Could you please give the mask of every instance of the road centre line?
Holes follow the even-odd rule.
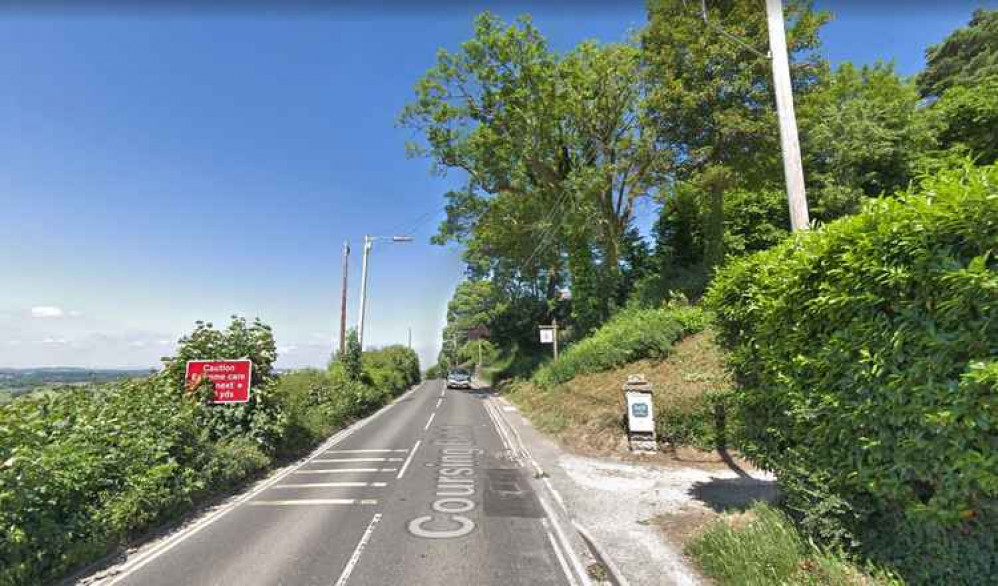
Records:
[[[435,408],[435,409],[440,407],[442,403],[443,399],[444,398],[438,398]]]
[[[418,385],[368,417],[336,433],[309,456],[300,462],[264,481],[255,488],[197,521],[187,529],[179,531],[164,541],[152,547],[146,552],[139,554],[133,562],[125,562],[117,574],[113,576],[106,586],[112,586],[140,569],[153,560],[166,553],[174,547],[264,491],[311,461],[322,453],[345,439],[397,405],[404,399],[418,391],[424,385]],[[96,583],[103,584],[103,580]]]
[[[405,473],[413,458],[421,443],[421,440],[417,440],[409,454],[409,455],[402,467],[396,479],[401,479]]]
[[[319,483],[306,483],[284,484],[277,485],[273,487],[274,489],[287,488],[303,488],[316,487],[337,488],[360,487],[374,487],[378,488],[387,486],[387,482],[321,482]]]
[[[318,459],[311,461],[314,463],[339,463],[362,462],[402,462],[404,458],[391,457],[387,458],[381,457],[361,457],[359,458],[344,458],[322,459]]]
[[[435,416],[436,412],[433,412],[428,419],[424,427],[424,431],[428,430]]]
[[[370,539],[376,526],[382,517],[382,513],[376,513],[373,517],[346,565],[335,585],[336,586],[345,586],[358,562],[363,551]]]
[[[252,506],[305,506],[328,505],[375,505],[379,502],[375,499],[296,499],[292,500],[278,500],[250,501],[248,504]]]
[[[391,467],[393,468],[345,468],[323,469],[318,469],[298,470],[293,473],[297,474],[318,474],[341,473],[375,473],[396,472],[397,468]]]

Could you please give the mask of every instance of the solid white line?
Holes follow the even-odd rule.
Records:
[[[424,431],[428,430],[434,418],[436,413],[434,412],[433,411],[428,419],[424,427]]]
[[[307,483],[283,484],[272,487],[273,489],[288,488],[297,488],[320,487],[337,488],[360,487],[383,487],[387,486],[387,482],[327,482],[325,483]]]
[[[576,586],[577,582],[570,569],[563,553],[550,529],[550,523],[546,518],[542,518],[541,520],[548,538],[555,553],[563,572],[572,586]]]
[[[375,457],[363,457],[359,458],[345,458],[323,459],[318,459],[311,461],[314,463],[338,463],[361,462],[399,462],[403,461],[403,458],[389,457],[391,458]]]
[[[335,585],[336,586],[345,586],[349,578],[357,564],[363,551],[370,539],[375,527],[382,517],[382,513],[376,513],[373,517],[346,565]]]
[[[326,453],[333,454],[345,454],[378,453],[394,453],[401,452],[403,453],[407,451],[406,449],[353,449],[351,450],[327,450]]]
[[[573,550],[562,526],[547,499],[543,494],[537,494],[540,503],[556,534],[566,553],[570,553],[569,557],[571,564],[582,584],[589,586],[592,582],[577,555],[572,555]],[[543,476],[543,470],[526,448],[521,436],[511,424],[509,426],[516,438],[518,445],[518,449],[533,465],[539,474]],[[548,478],[544,477],[542,479],[547,487],[559,501],[567,517],[571,518],[559,494],[554,489]],[[497,419],[505,421],[505,416],[493,405]],[[493,401],[489,399],[485,402],[489,404]]]
[[[239,506],[310,462],[324,451],[332,447],[387,412],[401,401],[422,388],[422,383],[400,396],[367,418],[363,419],[336,433],[304,460],[264,481],[254,489],[238,497],[232,502],[217,509],[213,512],[197,521],[186,530],[181,530],[146,552],[137,556],[134,562],[126,562],[106,586],[112,586],[143,567],[154,559],[166,553],[178,544],[205,528]]]
[[[338,468],[334,469],[320,469],[298,470],[293,473],[297,474],[316,474],[339,473],[373,473],[396,472],[397,468]]]
[[[372,505],[377,504],[377,500],[371,499],[296,499],[292,500],[278,500],[250,501],[248,504],[252,506],[303,506],[326,505],[352,505],[356,504],[363,505]]]
[[[417,440],[409,454],[409,455],[398,474],[397,479],[401,479],[405,473],[415,454],[421,443],[421,440]]]

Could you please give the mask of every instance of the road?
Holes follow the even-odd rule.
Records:
[[[446,390],[441,380],[424,383],[362,424],[338,435],[302,463],[271,479],[241,500],[182,531],[126,563],[121,572],[104,580],[101,586],[258,585],[502,584],[559,585],[575,583],[570,546],[564,545],[533,488],[527,470],[518,462],[505,434],[500,433],[483,391]]]

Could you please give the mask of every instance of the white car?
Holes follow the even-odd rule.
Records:
[[[471,375],[467,370],[461,369],[454,369],[448,372],[446,383],[447,389],[453,389],[457,388],[468,389],[472,389]]]

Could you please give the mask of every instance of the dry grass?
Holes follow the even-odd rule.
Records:
[[[625,412],[622,385],[629,374],[643,374],[654,386],[656,420],[662,421],[675,418],[677,413],[690,412],[702,406],[705,392],[731,389],[731,375],[723,365],[721,352],[715,343],[713,332],[709,330],[689,336],[676,344],[668,357],[661,361],[642,360],[618,369],[577,377],[568,382],[546,389],[523,381],[506,386],[505,391],[538,428],[555,436],[571,451],[589,455],[628,455],[623,416]],[[717,454],[679,445],[673,447],[669,455],[652,459],[690,464],[722,464]]]

